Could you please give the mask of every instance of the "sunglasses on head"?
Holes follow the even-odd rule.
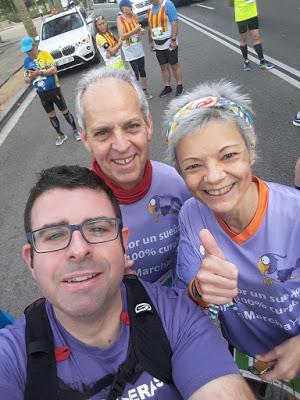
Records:
[[[95,21],[101,20],[105,20],[105,17],[101,15],[97,17],[96,16]]]

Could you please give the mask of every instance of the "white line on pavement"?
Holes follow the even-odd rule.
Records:
[[[5,125],[1,132],[0,137],[0,146],[1,146],[6,138],[9,134],[10,132],[15,126],[19,120],[21,116],[25,110],[29,105],[35,96],[36,94],[35,90],[32,90],[26,98],[21,104],[20,106],[10,119],[8,121]]]
[[[208,6],[200,4],[192,4],[192,6],[195,6],[204,8],[208,9],[213,10],[216,8]]]
[[[238,53],[240,53],[239,42],[224,34],[207,26],[184,15],[180,13],[178,13],[180,20],[190,26],[208,36]],[[281,62],[265,54],[266,58],[270,61],[286,71],[300,78],[300,71]],[[275,69],[273,69],[268,71],[271,72],[275,75],[286,81],[292,85],[300,89],[300,84],[297,80],[292,78],[280,71]],[[259,61],[255,58],[249,55],[249,59],[259,65]],[[248,51],[253,54],[257,54],[252,47],[248,47]],[[236,47],[227,42],[229,42],[234,44],[239,47]],[[223,40],[217,36],[223,37],[226,40]]]

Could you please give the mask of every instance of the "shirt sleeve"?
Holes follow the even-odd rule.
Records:
[[[194,226],[190,224],[190,221],[186,212],[186,208],[184,205],[179,214],[180,240],[179,240],[177,261],[176,270],[176,286],[180,288],[186,287],[193,278],[197,272],[201,262],[202,256],[200,249],[200,241],[196,232],[199,232],[201,227],[200,226],[195,228]]]
[[[166,12],[168,16],[169,21],[172,22],[177,21],[177,12],[175,7],[172,1],[168,0],[165,6]]]
[[[201,308],[195,305],[187,296],[186,291],[180,295],[182,297],[181,304],[176,307],[173,319],[174,329],[177,335],[173,350],[172,364],[173,378],[175,385],[185,400],[188,399],[193,393],[211,381],[229,374],[239,374],[239,370],[236,366],[225,342],[217,328],[204,313]]]
[[[183,399],[187,399],[196,391],[209,382],[222,376],[230,374],[239,374],[239,370],[235,364],[226,344],[218,329],[204,313],[202,309],[196,305],[187,295],[187,290],[176,290],[162,287],[157,284],[153,285],[146,285],[152,291],[148,294],[154,293],[153,301],[156,305],[173,353],[171,362],[172,366],[172,373],[174,384],[181,395]]]
[[[4,328],[0,330],[0,399],[11,400],[24,400],[25,374],[26,368],[25,353],[25,343],[23,343],[24,349],[20,348],[18,341],[13,333],[14,331],[14,324],[8,328]]]

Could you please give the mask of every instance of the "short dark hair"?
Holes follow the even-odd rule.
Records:
[[[77,165],[63,165],[59,166],[55,166],[41,171],[37,182],[31,190],[26,205],[24,213],[24,225],[26,233],[32,231],[31,217],[32,209],[35,202],[42,194],[52,189],[60,188],[65,189],[70,189],[84,188],[99,191],[104,191],[108,197],[112,204],[116,217],[120,219],[120,229],[124,228],[123,227],[122,214],[117,200],[111,189],[107,186],[103,180],[92,171],[85,167],[81,167]]]

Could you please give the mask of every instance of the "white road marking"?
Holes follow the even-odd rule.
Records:
[[[214,30],[207,26],[184,15],[178,12],[179,19],[184,23],[190,26],[227,47],[239,54],[240,54],[239,42],[231,38],[216,30]],[[300,82],[275,68],[272,69],[267,72],[272,73],[300,90]],[[300,78],[300,71],[281,62],[265,54],[266,59],[288,72]],[[258,65],[260,61],[250,55],[247,58]],[[253,54],[257,53],[250,47],[248,47],[248,51]],[[235,46],[227,42],[233,43],[237,46]],[[220,37],[216,36],[217,35],[221,36]],[[221,37],[225,39],[219,38]]]
[[[192,6],[195,6],[204,8],[208,9],[213,10],[216,8],[208,6],[200,4],[192,4]]]
[[[2,145],[6,138],[17,123],[25,110],[30,104],[36,94],[35,90],[32,90],[26,98],[21,104],[19,108],[17,110],[8,121],[5,125],[0,134],[0,146]]]

